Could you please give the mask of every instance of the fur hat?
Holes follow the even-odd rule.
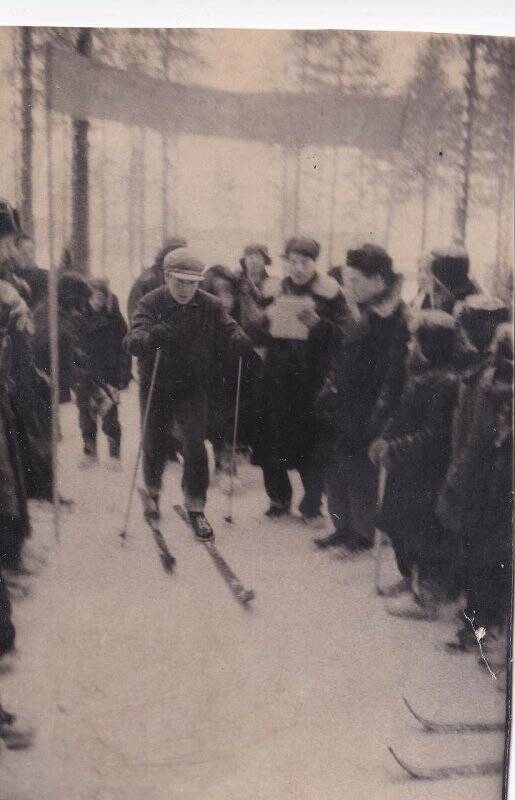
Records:
[[[289,238],[285,245],[284,252],[281,256],[283,258],[289,258],[290,254],[294,252],[316,261],[320,253],[320,244],[315,240],[310,238],[299,236]]]
[[[58,282],[58,303],[61,308],[68,309],[74,308],[80,311],[91,296],[92,290],[85,279],[79,273],[67,272],[60,275]]]
[[[200,288],[211,294],[215,294],[215,280],[222,280],[229,284],[233,293],[236,294],[238,285],[238,278],[230,269],[223,265],[216,264],[209,268],[203,275],[201,286]]]
[[[469,295],[461,304],[458,311],[457,320],[472,345],[481,353],[485,352],[491,344],[498,325],[509,320],[509,309],[502,301],[484,294]]]
[[[367,277],[372,277],[379,274],[383,279],[391,279],[393,275],[393,263],[391,258],[385,249],[379,246],[370,243],[366,243],[359,248],[355,249],[349,249],[347,252],[347,266],[360,271]]]
[[[454,353],[456,340],[456,323],[453,316],[442,311],[436,310],[423,310],[414,314],[411,323],[411,328],[420,346],[422,353],[430,364],[439,365],[451,362]]]
[[[245,268],[245,261],[246,257],[252,254],[260,254],[263,258],[265,265],[268,266],[272,263],[267,246],[263,244],[257,243],[252,243],[247,245],[244,249],[242,258],[240,259],[240,263],[243,268]]]
[[[463,298],[468,295],[477,293],[477,288],[468,276],[470,265],[469,257],[467,252],[463,247],[453,246],[443,249],[436,249],[431,252],[431,256],[430,267],[432,275],[445,287],[450,294],[457,298]]]

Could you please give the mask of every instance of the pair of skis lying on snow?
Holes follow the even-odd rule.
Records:
[[[422,780],[436,780],[457,777],[467,777],[491,775],[502,772],[503,766],[502,761],[478,761],[472,764],[454,765],[443,767],[421,767],[412,765],[398,755],[392,747],[388,746],[389,751],[396,762],[411,778]],[[501,722],[443,722],[433,721],[423,717],[414,710],[406,698],[403,698],[404,703],[411,714],[420,724],[425,733],[444,734],[477,734],[502,732],[505,728],[505,724]]]
[[[227,563],[217,548],[213,539],[202,542],[220,573],[236,599],[243,605],[247,605],[254,597],[254,592],[245,588]],[[171,573],[176,562],[174,557],[170,552],[161,531],[157,521],[144,515],[145,520],[151,529],[161,562],[164,570]],[[187,513],[181,505],[174,505],[174,509],[184,522],[192,527]]]

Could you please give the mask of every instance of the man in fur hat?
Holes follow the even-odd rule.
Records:
[[[335,526],[334,532],[327,537],[315,541],[319,547],[344,546],[353,551],[370,548],[373,540],[378,484],[378,469],[369,459],[367,451],[370,444],[379,434],[399,401],[405,381],[405,362],[409,337],[405,307],[401,297],[402,279],[393,270],[392,260],[384,249],[372,244],[366,244],[361,247],[347,252],[346,285],[346,298],[354,318],[355,328],[350,334],[340,339],[340,348],[335,357],[332,378],[319,397],[317,405],[324,426],[330,453],[330,465],[327,471],[327,490],[330,514]]]

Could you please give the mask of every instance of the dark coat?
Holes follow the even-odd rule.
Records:
[[[75,363],[79,334],[81,317],[76,317],[60,308],[58,314],[59,335],[58,340],[59,372],[59,385],[61,402],[66,402],[70,400],[70,390],[75,386]],[[42,371],[50,378],[51,373],[49,332],[49,309],[47,301],[43,301],[34,311],[33,317],[35,326],[34,349],[35,362],[38,369]]]
[[[12,355],[10,339],[4,332],[0,337],[0,564],[11,566],[15,564],[19,558],[24,538],[29,535],[30,531],[24,470],[20,448],[21,432],[11,403],[12,379]]]
[[[319,428],[315,410],[315,400],[331,363],[339,340],[346,332],[350,323],[346,302],[336,281],[328,276],[315,274],[314,278],[303,287],[296,286],[289,276],[273,287],[276,296],[285,295],[309,296],[313,298],[320,321],[310,332],[307,341],[287,340],[266,336],[265,372],[263,381],[264,421],[263,437],[260,445],[255,448],[254,457],[255,463],[262,464],[269,460],[279,460],[289,468],[298,468],[305,458],[312,455],[319,442]]]
[[[438,504],[438,512],[442,522],[458,535],[465,560],[477,568],[510,563],[512,512],[512,457],[513,447],[512,414],[513,400],[511,383],[500,379],[493,364],[482,360],[463,377],[459,401],[454,420],[452,458]]]
[[[129,323],[132,322],[133,317],[139,302],[143,297],[152,291],[164,285],[164,278],[162,266],[155,265],[143,271],[132,286],[128,296],[127,307]]]
[[[111,310],[106,309],[96,312],[89,308],[85,313],[81,322],[78,342],[80,350],[85,354],[86,359],[83,365],[90,375],[95,381],[104,382],[116,388],[122,388],[126,382],[127,358],[123,343],[124,338],[128,330],[127,325],[122,315],[116,298],[111,297]]]
[[[317,409],[329,439],[350,454],[365,449],[381,432],[387,421],[395,411],[403,390],[406,374],[407,345],[409,338],[406,308],[400,297],[401,281],[397,282],[378,304],[360,308],[361,317],[347,335],[341,338],[331,374],[317,401]]]
[[[236,322],[226,312],[217,299],[199,289],[187,305],[181,305],[174,300],[167,287],[163,286],[153,291],[140,300],[133,318],[130,329],[125,341],[128,351],[138,358],[139,372],[143,379],[150,380],[156,356],[156,348],[152,344],[150,332],[156,324],[166,324],[170,331],[170,342],[161,348],[161,358],[155,384],[169,389],[171,393],[183,394],[200,390],[208,394],[213,381],[216,377],[218,363],[229,353],[237,361],[238,356],[250,352],[252,348],[251,342]]]
[[[403,549],[424,556],[432,549],[439,550],[443,545],[441,527],[435,515],[436,501],[447,470],[451,454],[452,420],[458,393],[458,379],[454,369],[433,367],[419,374],[411,374],[396,413],[387,425],[381,437],[387,442],[388,475],[378,526],[388,533],[394,544],[397,539],[402,540]]]
[[[30,294],[27,300],[29,307],[33,308],[42,301],[48,297],[48,290],[49,278],[48,271],[36,266],[21,268],[17,267],[16,275],[27,283],[30,290]]]

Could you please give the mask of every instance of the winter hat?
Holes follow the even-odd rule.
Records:
[[[422,353],[430,364],[441,365],[448,363],[452,360],[455,348],[456,338],[456,323],[453,316],[442,311],[436,310],[424,310],[413,314],[412,329],[419,343]]]
[[[163,272],[166,274],[171,274],[180,279],[195,282],[199,282],[202,280],[205,267],[204,263],[195,255],[191,251],[184,247],[169,252],[165,257],[163,263]]]
[[[432,274],[453,296],[462,298],[468,295],[477,293],[477,289],[475,285],[468,277],[470,263],[468,253],[463,248],[456,246],[443,249],[436,249],[431,252],[431,261],[430,266]]]
[[[484,294],[469,295],[460,305],[457,317],[457,321],[462,328],[471,344],[481,353],[485,352],[491,343],[498,325],[509,320],[509,311],[506,305],[500,300]]]
[[[355,249],[349,249],[347,252],[347,265],[362,272],[367,277],[372,277],[378,274],[382,279],[390,279],[393,275],[393,263],[391,258],[385,249],[379,246],[369,243],[365,243],[362,247]]]
[[[315,240],[310,238],[298,236],[300,237],[291,237],[285,244],[284,253],[280,256],[283,258],[288,258],[293,252],[312,259],[316,261],[320,253],[320,244]]]
[[[252,243],[247,245],[244,249],[243,253],[243,257],[240,259],[240,263],[243,268],[245,267],[245,258],[252,254],[260,254],[263,258],[266,266],[268,266],[272,263],[267,246],[259,243]]]
[[[215,294],[215,280],[222,280],[229,284],[233,293],[236,295],[238,283],[238,279],[230,269],[223,265],[216,264],[208,269],[203,275],[201,287],[203,290],[211,294]]]
[[[80,274],[72,272],[66,272],[59,277],[58,284],[58,303],[60,307],[67,309],[74,308],[80,310],[85,304],[92,294],[92,290],[85,279]]]
[[[166,240],[163,246],[157,253],[154,260],[154,266],[161,268],[163,267],[163,263],[165,258],[168,253],[178,249],[187,247],[187,243],[185,239],[178,237],[173,237],[167,240]]]
[[[0,238],[11,235],[15,235],[21,232],[21,228],[19,216],[17,210],[11,206],[9,202],[3,199],[0,199]]]

